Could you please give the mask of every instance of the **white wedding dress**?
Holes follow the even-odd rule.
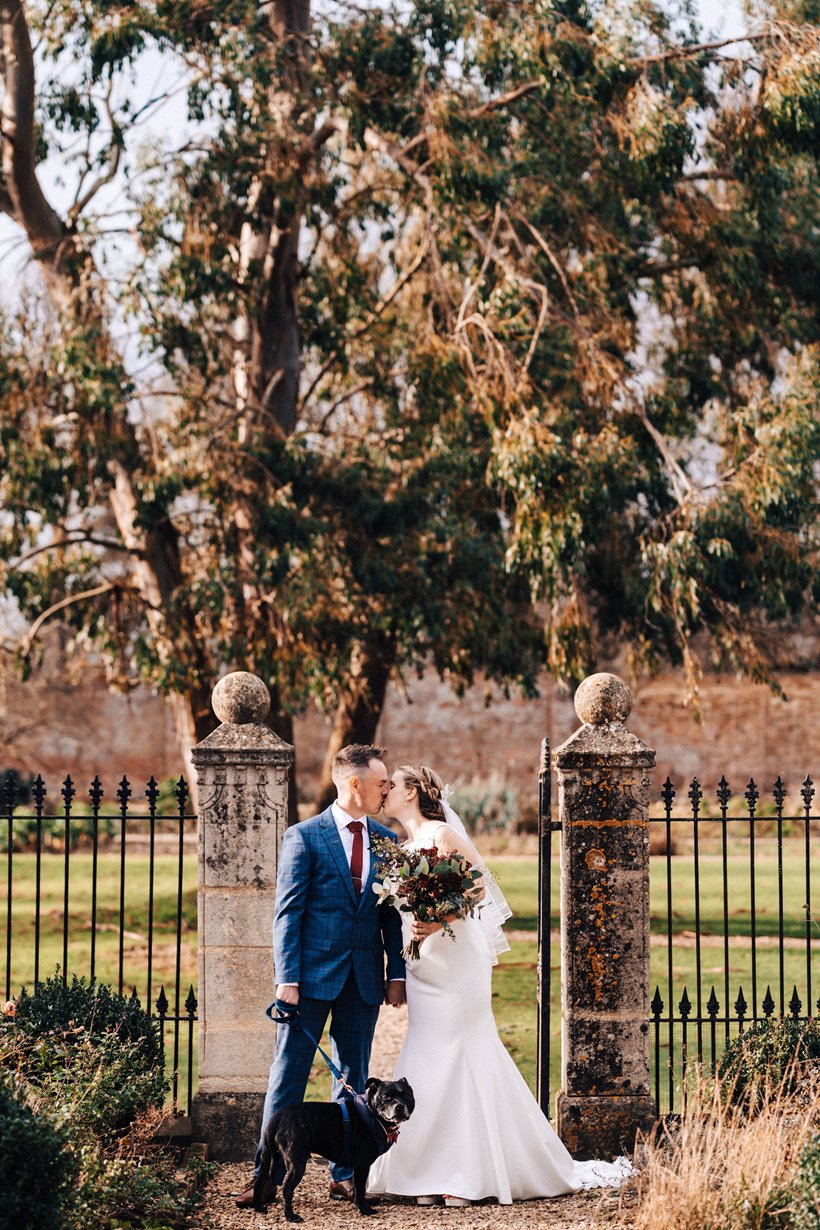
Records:
[[[470,917],[452,922],[455,942],[441,930],[423,941],[418,961],[407,961],[408,1032],[395,1069],[395,1079],[406,1076],[415,1094],[415,1109],[396,1142],[370,1169],[368,1192],[401,1196],[450,1195],[475,1201],[495,1197],[501,1203],[573,1193],[584,1187],[617,1185],[632,1168],[626,1158],[610,1164],[597,1162],[575,1163],[543,1113],[497,1034],[491,1003],[491,975],[496,953],[480,920]],[[409,942],[409,914],[403,913],[404,943]]]

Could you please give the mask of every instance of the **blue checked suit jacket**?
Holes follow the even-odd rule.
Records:
[[[368,1005],[383,1001],[386,954],[388,980],[406,976],[401,952],[401,920],[395,908],[378,905],[374,891],[375,863],[372,857],[368,879],[360,896],[355,895],[350,869],[330,807],[319,815],[286,829],[278,866],[273,938],[276,983],[298,983],[301,995],[330,1002],[340,994],[352,967],[361,996]],[[396,839],[392,832],[368,817],[367,822],[369,835]]]

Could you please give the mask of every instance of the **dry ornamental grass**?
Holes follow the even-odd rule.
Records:
[[[679,1121],[664,1124],[638,1150],[639,1169],[634,1179],[621,1190],[618,1221],[632,1230],[773,1230],[777,1227],[820,1230],[820,1207],[804,1221],[795,1213],[799,1200],[799,1168],[802,1153],[820,1133],[820,1073],[808,1070],[790,1093],[788,1076],[777,1086],[764,1077],[740,1104],[732,1103],[732,1088],[700,1076],[687,1094]],[[759,1107],[752,1114],[747,1107]]]

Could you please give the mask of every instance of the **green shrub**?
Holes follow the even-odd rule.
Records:
[[[82,1180],[78,1192],[78,1230],[88,1230],[92,1227],[143,1227],[153,1230],[167,1230],[203,1224],[201,1220],[192,1221],[191,1217],[201,1197],[201,1183],[215,1171],[215,1165],[193,1158],[181,1170],[179,1158],[172,1150],[155,1148],[146,1149],[139,1157],[112,1157],[99,1154],[85,1158]]]
[[[470,781],[461,785],[453,794],[451,803],[470,834],[506,830],[513,833],[520,819],[521,810],[519,794],[516,788],[507,783],[499,773],[493,773],[486,777],[475,777]]]
[[[147,1063],[139,1043],[120,1040],[112,1033],[93,1040],[81,1027],[72,1032],[64,1048],[58,1038],[48,1038],[44,1047],[26,1054],[20,1069],[44,1104],[55,1107],[55,1118],[68,1126],[73,1142],[110,1143],[145,1112],[162,1106],[168,1083],[161,1067]]]
[[[13,1051],[3,1061],[36,1089],[39,1098],[60,1109],[56,1117],[72,1124],[72,1138],[107,1140],[122,1132],[144,1111],[162,1104],[167,1087],[163,1069],[163,1056],[157,1027],[135,998],[131,999],[76,977],[65,987],[57,975],[18,999],[12,1035]]]
[[[64,984],[58,973],[36,987],[30,995],[24,988],[16,1003],[15,1022],[19,1041],[25,1047],[27,1039],[35,1045],[50,1037],[58,1038],[60,1047],[67,1045],[74,1030],[82,1030],[81,1036],[99,1040],[106,1035],[115,1035],[120,1041],[136,1043],[147,1065],[155,1066],[162,1063],[163,1055],[158,1027],[136,998],[123,996],[105,986],[74,976],[70,984]]]
[[[791,1219],[793,1230],[820,1230],[820,1135],[816,1135],[803,1150],[799,1162],[796,1183],[789,1202]]]
[[[4,1225],[22,1230],[58,1230],[70,1224],[76,1167],[73,1157],[64,1147],[64,1137],[45,1116],[35,1116],[23,1100],[22,1090],[15,1091],[8,1079],[0,1084],[0,1200],[3,1204],[0,1219]]]
[[[730,1043],[718,1064],[717,1074],[721,1082],[731,1093],[731,1099],[736,1105],[751,1097],[758,1098],[762,1096],[765,1082],[772,1088],[782,1088],[784,1094],[794,1091],[806,1066],[820,1061],[820,1021],[771,1020],[756,1024]]]

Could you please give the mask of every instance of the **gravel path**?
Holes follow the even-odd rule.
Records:
[[[477,1230],[499,1226],[507,1230],[532,1230],[536,1227],[547,1227],[551,1230],[595,1230],[612,1224],[618,1195],[596,1191],[553,1199],[521,1202],[511,1206],[474,1206],[467,1209],[421,1208],[410,1202],[380,1204],[374,1215],[363,1224],[353,1206],[327,1199],[328,1175],[326,1162],[314,1158],[295,1194],[294,1205],[308,1226],[321,1226],[323,1230],[352,1230],[365,1223],[370,1230]],[[280,1202],[271,1206],[266,1214],[237,1210],[234,1197],[246,1187],[251,1177],[251,1165],[222,1165],[206,1188],[199,1218],[194,1224],[204,1230],[270,1230],[286,1226]],[[391,1076],[407,1027],[406,1009],[385,1008],[381,1012],[374,1041],[371,1074],[381,1079]]]

